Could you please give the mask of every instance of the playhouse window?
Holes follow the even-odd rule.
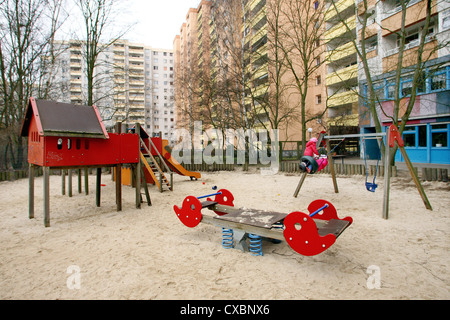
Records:
[[[71,150],[72,146],[71,139],[68,139],[67,142],[67,146],[68,150]]]
[[[79,150],[81,149],[81,140],[80,139],[76,139],[76,149]]]
[[[85,149],[88,150],[89,148],[89,141],[87,138],[85,141]]]
[[[60,137],[57,142],[57,149],[60,150],[62,149],[63,143],[63,141]]]

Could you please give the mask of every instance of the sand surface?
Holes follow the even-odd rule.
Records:
[[[28,179],[0,183],[0,299],[449,299],[450,232],[450,184],[439,182],[423,183],[434,211],[427,211],[410,178],[392,178],[390,213],[389,221],[381,218],[383,187],[381,177],[376,194],[365,191],[363,177],[338,177],[339,194],[335,194],[329,174],[308,177],[297,199],[292,196],[299,179],[298,175],[279,174],[272,176],[263,176],[257,172],[236,172],[204,173],[200,181],[190,181],[187,177],[175,176],[175,191],[159,193],[154,186],[149,187],[154,206],[148,208],[144,202],[141,210],[135,209],[133,188],[123,186],[123,212],[116,212],[114,185],[109,175],[103,175],[101,208],[95,206],[95,176],[90,177],[90,195],[78,194],[75,186],[73,198],[61,195],[61,177],[52,175],[50,185],[51,228],[44,228],[42,209],[42,177],[35,180],[35,219],[28,219]],[[336,208],[340,217],[351,216],[355,221],[337,240],[331,248],[320,255],[309,257],[299,255],[284,242],[277,244],[263,242],[263,257],[238,250],[221,248],[221,228],[203,223],[192,229],[185,227],[178,219],[173,210],[175,204],[180,206],[187,195],[199,196],[213,192],[212,185],[230,190],[235,198],[235,206],[288,213],[294,211],[306,212],[310,201],[321,198],[330,201]],[[379,290],[375,287],[379,279]]]

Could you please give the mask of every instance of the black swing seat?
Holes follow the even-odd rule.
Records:
[[[317,172],[319,168],[319,166],[317,162],[314,158],[315,157],[306,156],[302,156],[301,161],[299,165],[299,167],[302,172],[307,172],[306,167],[301,163],[305,163],[307,165],[305,166],[311,165],[312,167],[311,172],[310,170],[309,174],[313,174]]]

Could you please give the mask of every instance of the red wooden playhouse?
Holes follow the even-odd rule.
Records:
[[[76,105],[30,98],[26,111],[21,130],[21,136],[28,137],[28,160],[30,168],[29,209],[29,217],[34,219],[34,170],[36,166],[43,167],[44,179],[44,223],[46,227],[50,226],[49,207],[49,169],[68,169],[97,168],[97,185],[96,196],[97,206],[100,206],[100,195],[101,167],[116,167],[119,178],[121,164],[136,164],[140,162],[139,147],[140,142],[138,134],[130,133],[120,133],[121,126],[116,126],[116,133],[108,133],[101,119],[97,108],[93,106]],[[116,185],[116,196],[117,208],[121,211],[121,199],[120,178]]]

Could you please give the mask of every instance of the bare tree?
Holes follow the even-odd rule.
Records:
[[[374,79],[384,72],[378,68],[373,68],[367,56],[369,46],[366,35],[370,25],[375,22],[369,18],[374,14],[373,5],[367,0],[362,0],[357,10],[357,18],[360,26],[357,37],[350,39],[356,51],[360,66],[363,72],[367,94],[360,92],[359,96],[362,104],[366,105],[374,122],[377,133],[382,131],[381,120],[382,116],[389,118],[399,129],[401,135],[415,105],[418,89],[423,86],[429,61],[433,59],[438,49],[448,46],[448,40],[434,46],[427,46],[433,8],[437,3],[430,0],[425,0],[420,4],[422,9],[417,12],[425,17],[420,28],[415,50],[407,51],[406,41],[407,37],[407,7],[412,4],[412,0],[402,0],[398,2],[401,6],[399,28],[393,29],[379,25],[381,29],[394,34],[397,38],[398,48],[398,54],[394,63],[388,67],[388,71],[394,74],[391,80],[394,84],[392,101],[394,106],[392,110],[384,110],[382,102],[376,88]],[[401,95],[401,77],[407,74],[412,77],[409,98],[405,101]],[[349,32],[352,28],[345,19],[340,17],[340,13],[335,1],[331,1],[331,6],[336,10],[338,19]],[[398,148],[392,148],[391,157],[392,161]],[[382,143],[382,153],[384,154],[384,143]],[[428,76],[433,75],[429,72]]]
[[[310,87],[315,75],[319,72],[325,61],[323,41],[324,19],[324,6],[323,2],[302,1],[290,0],[273,0],[273,6],[280,12],[276,18],[281,20],[279,33],[279,39],[275,44],[282,53],[285,66],[289,71],[292,76],[292,81],[297,92],[300,97],[300,112],[302,136],[302,144],[304,149],[306,144],[306,137],[307,123],[316,119],[321,119],[325,112],[325,109],[317,112],[311,112],[312,108],[308,108],[307,103],[307,99]]]
[[[19,131],[29,97],[34,93],[41,77],[42,58],[51,50],[51,42],[59,25],[57,20],[59,16],[52,13],[60,10],[62,1],[34,0],[5,0],[0,3],[0,22],[2,26],[0,33],[0,75],[1,79],[0,90],[0,130],[2,130],[2,167],[20,168],[24,166],[24,153],[26,144],[24,139],[19,136]]]
[[[110,47],[114,44],[131,29],[132,24],[118,31],[116,23],[120,10],[120,6],[121,0],[75,0],[83,18],[84,32],[82,36],[83,59],[85,59],[87,84],[87,95],[86,104],[91,105],[96,104],[103,100],[113,101],[114,89],[114,80],[110,73],[101,70],[109,70],[113,67],[113,63],[100,56],[106,54]],[[109,107],[103,106],[101,109],[103,118],[106,112],[109,120],[116,110],[112,103],[106,103]]]

